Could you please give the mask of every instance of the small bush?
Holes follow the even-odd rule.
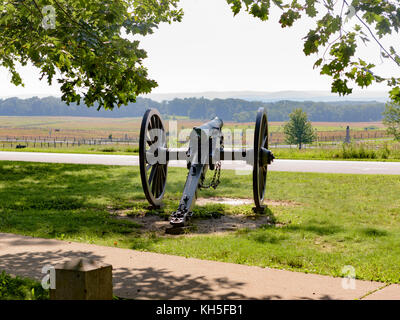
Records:
[[[25,279],[17,276],[15,278],[7,274],[3,271],[0,275],[0,300],[48,300],[48,292],[42,288],[40,283],[30,279]]]
[[[377,157],[375,150],[368,149],[362,144],[358,145],[354,144],[348,144],[344,143],[341,150],[339,151],[338,158],[347,159],[376,159]]]

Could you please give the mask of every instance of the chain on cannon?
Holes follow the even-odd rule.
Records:
[[[177,209],[170,217],[170,223],[173,229],[184,227],[191,217],[196,200],[198,189],[207,188],[216,189],[220,183],[221,161],[226,160],[244,160],[253,167],[253,196],[255,205],[254,210],[258,213],[263,213],[265,208],[263,204],[266,190],[268,165],[272,163],[275,157],[268,147],[268,122],[265,108],[260,108],[257,113],[255,125],[254,144],[252,149],[224,149],[224,137],[222,131],[223,121],[217,117],[201,126],[193,128],[189,141],[189,147],[185,149],[172,149],[167,147],[166,130],[158,110],[152,109],[147,110],[142,120],[139,145],[139,160],[142,185],[146,198],[153,208],[161,208],[166,186],[168,164],[170,160],[186,160],[189,171],[180,202]],[[210,183],[206,185],[204,181],[208,170],[215,171]]]

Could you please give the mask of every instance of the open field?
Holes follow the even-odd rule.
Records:
[[[93,138],[106,138],[111,134],[116,138],[124,138],[126,134],[131,138],[139,136],[140,126],[140,118],[96,118],[74,117],[8,117],[0,116],[0,137],[6,136],[31,137],[40,137],[65,138],[63,137],[84,139]],[[49,134],[51,130],[51,135]]]
[[[254,216],[251,203],[237,206],[220,203],[209,203],[196,207],[192,228],[188,234],[180,236],[166,236],[163,232],[164,220],[176,207],[181,194],[187,171],[173,167],[169,171],[165,211],[158,213],[149,210],[142,191],[138,168],[132,167],[21,163],[15,162],[0,162],[0,232],[5,232],[114,246],[214,260],[338,276],[345,265],[355,266],[357,279],[361,279],[400,283],[400,249],[398,245],[400,238],[400,180],[398,176],[291,173],[271,172],[268,179],[268,196],[269,210],[267,216]],[[222,185],[215,191],[205,190],[199,192],[199,197],[206,198],[213,196],[245,199],[252,198],[251,176],[237,176],[226,170],[222,172]],[[217,232],[203,226],[223,224],[227,219],[230,225]]]
[[[73,117],[10,117],[0,116],[0,137],[25,137],[31,139],[43,137],[50,139],[61,140],[67,138],[85,139],[96,138],[108,138],[111,134],[113,138],[137,140],[139,135],[141,118],[95,118]],[[347,124],[350,126],[352,134],[356,138],[362,139],[386,136],[384,125],[380,122],[352,122],[347,123],[333,122],[316,122],[312,124],[317,131],[321,141],[326,137],[326,139],[331,139],[335,137],[341,138],[345,136]],[[278,142],[279,143],[283,141],[283,122],[269,122],[269,128],[272,133],[271,142]],[[176,119],[178,130],[189,129],[204,123],[204,121],[183,119]],[[254,128],[254,122],[246,123],[226,122],[223,127],[227,129],[245,130]],[[168,122],[166,119],[165,123],[168,129]]]

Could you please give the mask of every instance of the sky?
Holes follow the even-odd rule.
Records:
[[[150,77],[157,81],[159,85],[152,93],[173,93],[217,91],[263,91],[270,92],[292,90],[330,91],[330,78],[320,75],[313,65],[318,56],[306,57],[303,52],[303,38],[314,23],[310,20],[301,21],[291,28],[282,29],[278,23],[279,17],[278,9],[272,11],[270,20],[262,22],[244,12],[235,17],[225,0],[181,0],[181,6],[186,12],[182,23],[164,24],[152,35],[140,39],[142,48],[149,52],[144,64],[148,68]],[[58,85],[48,86],[45,81],[39,81],[39,72],[31,65],[20,70],[26,86],[24,88],[15,86],[9,83],[10,76],[5,69],[0,68],[0,97],[9,96],[27,97],[34,95],[60,95]],[[379,51],[376,45],[363,49],[363,53],[379,63]],[[384,74],[393,71],[393,64],[388,62],[378,67]],[[367,90],[387,91],[386,86],[376,85]],[[398,36],[392,40],[398,41]]]

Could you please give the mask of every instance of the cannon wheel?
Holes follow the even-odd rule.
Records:
[[[264,209],[263,203],[266,189],[267,171],[267,165],[262,165],[261,156],[261,148],[268,149],[268,121],[266,112],[264,108],[261,108],[258,110],[255,127],[254,142],[254,155],[253,178],[253,194],[255,205],[255,211],[263,211]]]
[[[139,160],[141,179],[144,192],[147,199],[152,206],[159,209],[162,205],[162,200],[164,196],[167,178],[167,169],[168,163],[164,164],[154,163],[156,164],[150,164],[146,158],[146,153],[154,143],[157,143],[159,147],[167,148],[165,128],[160,115],[158,111],[154,109],[150,109],[145,112],[142,120],[139,145]],[[161,137],[158,137],[151,133],[152,128],[161,130]]]

